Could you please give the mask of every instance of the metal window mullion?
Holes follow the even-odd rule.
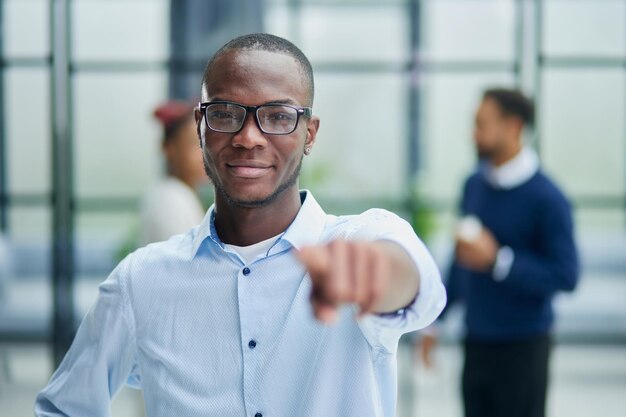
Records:
[[[52,336],[53,357],[56,365],[60,363],[71,344],[74,334],[74,306],[73,291],[74,271],[73,222],[72,201],[73,197],[71,129],[70,118],[70,98],[71,94],[69,45],[70,19],[69,0],[51,0],[50,6],[52,67],[51,79],[52,167],[53,211],[52,222],[52,273],[53,307]]]
[[[419,124],[421,109],[420,101],[421,77],[424,69],[421,65],[420,59],[421,35],[420,31],[421,9],[421,0],[410,0],[407,5],[409,9],[410,28],[409,35],[409,63],[405,70],[408,76],[409,87],[408,91],[407,122],[408,127],[407,138],[407,168],[405,172],[406,177],[404,182],[406,190],[405,206],[410,216],[410,222],[415,228],[416,224],[416,218],[415,214],[418,210],[422,196],[417,193],[417,181],[420,168],[421,151],[420,147],[421,143]],[[405,407],[403,407],[403,416],[411,416],[415,414],[417,400],[413,394],[416,392],[410,372],[402,372],[398,375],[401,379],[401,393],[405,399]]]
[[[515,81],[517,88],[522,89],[522,74],[524,51],[524,15],[523,0],[515,0],[514,17],[515,24],[514,29],[515,32],[514,37],[514,44],[513,46],[515,58],[514,72],[515,76]]]
[[[5,96],[5,65],[1,65],[0,68],[0,232],[4,233],[8,231],[8,213],[7,201],[8,187],[7,172],[8,174],[7,164],[8,158],[6,152],[6,147],[5,108],[4,104]],[[0,34],[4,34],[4,2],[0,0]],[[0,36],[0,56],[4,61],[4,36]]]
[[[534,78],[535,117],[534,130],[534,142],[536,151],[540,159],[542,155],[541,142],[541,130],[542,92],[543,58],[543,4],[542,0],[534,0],[534,25],[535,29],[534,44],[535,63],[534,68],[535,73]]]
[[[407,181],[409,193],[409,200],[413,210],[416,177],[420,168],[420,141],[419,128],[420,104],[420,89],[421,75],[423,68],[419,62],[420,56],[420,34],[421,0],[413,0],[409,2],[410,30],[410,38],[409,42],[410,54],[408,69],[409,83],[409,92],[408,115],[409,122],[407,152],[408,156],[407,165]]]

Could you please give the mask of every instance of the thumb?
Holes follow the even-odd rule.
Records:
[[[325,246],[308,246],[299,250],[295,250],[295,254],[297,258],[306,268],[313,279],[318,276],[326,274],[329,268],[330,262],[330,256]]]

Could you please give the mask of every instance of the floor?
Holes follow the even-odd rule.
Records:
[[[552,381],[549,399],[549,417],[586,417],[600,414],[604,417],[623,417],[626,409],[626,345],[558,345],[554,353],[552,368]],[[436,368],[427,370],[413,360],[413,354],[409,346],[402,345],[399,355],[399,400],[398,417],[420,417],[424,416],[461,417],[458,393],[458,382],[461,360],[460,349],[454,345],[441,347],[436,355]],[[33,416],[33,399],[49,377],[51,366],[48,349],[41,345],[0,345],[1,362],[6,369],[0,368],[0,416]],[[139,392],[126,387],[114,400],[112,406],[112,417],[138,417],[143,415]]]

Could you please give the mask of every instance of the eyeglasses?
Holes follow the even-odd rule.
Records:
[[[212,102],[201,102],[198,106],[204,117],[207,127],[215,132],[228,133],[237,133],[242,129],[248,112],[254,112],[256,121],[258,126],[261,131],[267,134],[278,135],[286,135],[292,133],[297,128],[298,122],[301,116],[311,117],[313,110],[309,107],[303,107],[281,104],[266,104],[258,106],[246,106],[236,103],[225,101],[214,101]]]

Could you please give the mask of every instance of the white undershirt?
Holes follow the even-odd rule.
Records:
[[[239,246],[228,244],[223,245],[229,249],[237,253],[244,261],[246,265],[248,265],[258,258],[265,256],[269,250],[275,243],[282,234],[280,234],[265,240],[252,245],[246,246]]]

